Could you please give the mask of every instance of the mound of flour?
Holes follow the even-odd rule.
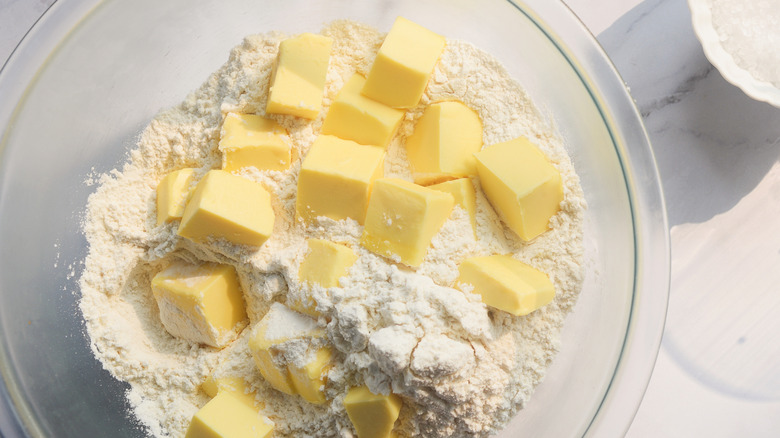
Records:
[[[208,375],[243,376],[264,404],[264,413],[276,423],[276,436],[352,436],[352,429],[342,404],[347,388],[364,383],[374,392],[397,392],[404,403],[396,430],[400,436],[486,436],[499,430],[526,403],[556,352],[559,333],[565,317],[575,303],[583,279],[582,221],[585,205],[579,182],[562,143],[519,86],[493,57],[467,43],[449,40],[419,106],[408,111],[385,159],[385,176],[412,179],[403,144],[427,103],[458,99],[476,111],[483,121],[485,146],[524,135],[538,144],[561,173],[564,186],[562,209],[551,221],[552,229],[528,244],[521,241],[501,223],[483,195],[478,194],[478,236],[474,237],[467,213],[458,206],[433,241],[423,264],[414,271],[364,250],[358,243],[363,228],[352,220],[334,221],[323,218],[307,228],[294,221],[296,182],[301,160],[319,132],[323,117],[339,89],[355,71],[366,75],[385,36],[369,26],[338,20],[321,31],[334,40],[321,116],[315,121],[270,115],[287,130],[297,158],[287,172],[242,169],[240,175],[263,184],[272,195],[276,219],[272,236],[260,249],[215,242],[202,246],[176,236],[177,223],[156,226],[155,187],[166,172],[185,167],[197,168],[196,177],[222,165],[217,145],[223,114],[228,111],[263,114],[271,71],[282,34],[251,35],[231,51],[228,62],[179,105],[161,113],[147,126],[124,168],[103,175],[88,204],[84,228],[90,247],[81,280],[81,307],[93,353],[116,378],[131,384],[127,397],[139,422],[154,436],[183,436],[193,414],[209,400],[198,387]],[[150,286],[151,278],[174,258],[230,263],[238,269],[252,328],[275,302],[284,303],[306,294],[314,295],[336,357],[325,388],[329,403],[314,405],[272,389],[257,372],[247,346],[248,329],[222,351],[174,338],[164,330]],[[554,302],[523,318],[487,308],[475,295],[451,288],[460,262],[470,256],[510,253],[548,274],[557,289]],[[337,289],[308,288],[298,283],[297,270],[311,236],[352,245],[359,258]],[[306,359],[290,350],[291,361]]]

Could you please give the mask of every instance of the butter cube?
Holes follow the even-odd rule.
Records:
[[[482,125],[478,115],[471,109],[462,103],[454,101],[449,101],[429,105],[417,122],[413,132],[406,142],[406,147],[408,158],[413,167],[415,173],[430,174],[440,174],[458,177],[476,174],[475,160],[473,154],[480,151],[482,147]]]
[[[157,211],[157,225],[177,219],[181,219],[190,190],[190,186],[193,179],[194,169],[189,168],[185,168],[167,174],[160,182],[157,187],[157,197],[156,201]]]
[[[299,268],[298,277],[301,283],[315,284],[325,288],[338,287],[340,278],[348,275],[349,268],[353,265],[357,258],[353,250],[347,246],[320,239],[308,239],[308,250]],[[316,317],[320,316],[316,310],[316,302],[309,297],[306,302],[293,301],[290,306],[296,310]]]
[[[211,170],[203,178],[196,187],[191,199],[186,206],[178,231],[179,235],[197,242],[205,241],[209,236],[226,239],[232,243],[258,246],[262,245],[272,233],[274,218],[270,195],[260,184],[222,170]]]
[[[299,176],[297,192],[296,211],[298,217],[309,223],[319,216],[324,216],[337,220],[351,218],[363,224],[368,203],[372,182],[383,175],[383,165],[384,151],[378,147],[361,145],[352,141],[343,140],[333,136],[320,135],[314,142],[303,162]]]
[[[288,367],[293,385],[299,395],[310,403],[323,404],[326,400],[323,390],[325,379],[325,375],[330,365],[332,357],[332,350],[328,347],[322,347],[316,351],[313,359],[304,366],[298,367],[291,364]]]
[[[259,371],[269,384],[278,390],[292,395],[296,393],[287,365],[281,362],[280,358],[275,357],[275,347],[289,341],[304,338],[321,338],[325,336],[325,330],[319,326],[315,320],[294,311],[279,303],[274,303],[264,317],[255,327],[250,335],[249,342],[249,347]]]
[[[286,133],[284,129],[274,121],[257,115],[232,113],[228,113],[222,125],[219,148],[223,155],[223,170],[232,171],[251,166],[261,170],[286,170],[291,165],[291,147],[282,139],[281,135]]]
[[[363,95],[389,106],[397,108],[411,108],[418,104],[433,70],[446,44],[445,38],[425,28],[402,17],[398,17],[386,37],[379,51],[362,90]]]
[[[270,83],[269,95],[266,109],[266,113],[287,114],[309,119],[316,119],[322,107],[322,101],[332,43],[332,39],[327,37],[308,33],[304,33],[296,37],[285,40],[280,43],[277,62]]]
[[[333,135],[346,140],[351,140],[364,145],[373,145],[386,147],[394,135],[404,115],[404,111],[392,108],[359,94],[366,81],[362,75],[355,74],[347,81],[330,107],[324,121],[321,133]]]
[[[402,404],[401,398],[394,394],[386,395],[374,394],[365,386],[350,388],[344,400],[344,405],[348,415],[357,433],[358,438],[390,438],[393,426],[399,415]]]
[[[257,402],[255,392],[250,389],[250,387],[242,377],[234,376],[229,376],[217,377],[216,374],[212,374],[201,384],[201,388],[205,393],[211,397],[215,397],[220,392],[225,391],[229,392],[238,399],[253,408],[261,408],[260,403]]]
[[[454,206],[454,199],[451,194],[423,187],[400,179],[386,178],[375,182],[366,217],[364,232],[361,239],[361,244],[374,253],[385,256],[413,267],[420,266],[432,239],[450,215]]]
[[[247,319],[243,297],[235,270],[232,266],[212,263],[193,264],[178,259],[152,279],[153,294],[157,302],[162,323],[171,335],[193,342],[201,343],[220,348],[235,338],[238,334],[236,328]]]
[[[474,186],[469,178],[463,178],[455,180],[449,181],[429,186],[428,188],[452,194],[455,204],[463,208],[469,215],[472,228],[476,238],[476,192]]]
[[[476,154],[477,169],[484,193],[508,227],[524,240],[530,240],[546,231],[550,218],[558,212],[563,198],[561,175],[541,151],[526,138],[521,137],[510,141],[493,145]]]
[[[194,415],[184,438],[238,438],[253,437],[262,438],[271,436],[274,426],[270,419],[260,414],[257,409],[247,405],[228,392],[220,392]]]
[[[546,274],[518,260],[506,255],[493,255],[485,257],[475,257],[464,260],[459,268],[459,277],[457,281],[460,285],[467,284],[474,286],[473,292],[481,295],[483,302],[489,306],[520,316],[526,315],[551,302],[555,294],[554,286]]]
[[[301,282],[317,284],[324,288],[339,287],[339,278],[346,276],[350,268],[358,258],[352,249],[347,246],[320,239],[308,239],[308,251],[299,269],[299,278]]]

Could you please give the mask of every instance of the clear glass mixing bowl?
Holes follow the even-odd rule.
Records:
[[[546,0],[511,1],[443,0],[366,1],[362,0],[164,0],[60,0],[44,15],[16,50],[0,75],[0,368],[4,383],[0,388],[0,430],[3,436],[118,437],[142,435],[123,398],[126,385],[113,379],[92,356],[78,309],[77,281],[87,247],[79,225],[87,197],[94,189],[89,177],[114,169],[124,161],[139,132],[160,109],[177,103],[226,60],[230,49],[248,34],[277,30],[288,32],[318,31],[324,23],[339,18],[355,19],[386,30],[400,14],[448,37],[466,40],[497,56],[559,128],[579,173],[589,206],[586,241],[588,260],[587,280],[577,307],[565,323],[561,351],[530,402],[499,437],[622,436],[628,428],[648,382],[660,342],[668,295],[668,236],[658,175],[642,122],[622,81],[593,37],[561,2]]]

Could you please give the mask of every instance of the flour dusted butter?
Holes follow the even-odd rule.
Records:
[[[156,201],[157,213],[157,225],[177,219],[181,219],[190,190],[190,186],[192,182],[194,173],[194,169],[190,168],[185,168],[168,173],[160,182],[157,187],[157,197]]]
[[[270,236],[273,230],[274,218],[270,195],[259,183],[234,175],[222,170],[210,170],[198,184],[184,211],[177,234],[197,242],[204,242],[208,237],[223,238],[233,243],[257,246],[262,245]]]
[[[251,166],[261,170],[273,170],[282,171],[290,167],[291,159],[291,147],[282,139],[282,134],[286,134],[285,130],[274,121],[257,115],[234,113],[227,113],[222,126],[219,144],[219,148],[223,155],[223,170],[232,171]]]
[[[475,257],[464,260],[459,269],[458,283],[471,285],[474,292],[481,296],[484,303],[492,307],[520,316],[530,313],[551,302],[555,294],[554,286],[546,274],[508,255],[493,255],[482,257]]]
[[[263,438],[271,436],[274,428],[273,422],[266,417],[259,414],[258,410],[246,404],[229,392],[223,391],[218,394],[194,415],[184,438],[242,438],[246,437]]]
[[[314,120],[322,109],[322,101],[332,43],[332,39],[325,36],[305,33],[297,37],[286,39],[280,43],[277,61],[271,81],[266,109],[267,113],[286,114]]]
[[[455,204],[461,207],[468,213],[475,238],[477,234],[476,225],[476,192],[474,186],[469,178],[458,179],[428,186],[429,189],[437,190],[451,194],[454,198]]]
[[[417,105],[425,89],[431,74],[446,44],[445,38],[403,17],[398,17],[381,45],[361,93],[388,106],[399,108],[409,108]]]
[[[402,404],[401,398],[394,394],[385,395],[372,393],[367,386],[357,386],[349,389],[344,400],[344,405],[348,415],[357,433],[358,438],[391,438],[394,424],[399,415]]]
[[[186,340],[221,348],[235,337],[237,327],[247,319],[243,297],[235,270],[232,266],[212,263],[192,264],[182,260],[178,260],[154,276],[152,283],[153,294],[157,302],[161,321],[170,334]]]
[[[432,239],[450,215],[454,206],[454,197],[447,193],[423,187],[404,180],[386,177],[375,182],[366,217],[365,227],[361,240],[362,245],[373,252],[414,267],[421,265]]]
[[[362,75],[355,74],[347,81],[330,107],[324,121],[321,133],[333,135],[343,139],[352,140],[360,144],[386,147],[395,133],[404,115],[404,111],[392,108],[370,98],[363,96],[360,92],[366,81]]]
[[[375,146],[369,146],[327,135],[320,135],[314,142],[303,162],[298,179],[296,210],[297,216],[307,223],[313,221],[318,215],[337,220],[351,218],[363,224],[373,181],[383,175],[384,150]]]
[[[516,139],[490,146],[475,154],[480,181],[486,196],[509,228],[524,240],[531,240],[547,230],[549,219],[559,211],[563,195],[561,175],[542,152],[524,136]]]

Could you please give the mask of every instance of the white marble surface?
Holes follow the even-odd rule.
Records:
[[[725,81],[706,59],[693,32],[686,0],[566,0],[604,47],[631,90],[646,123],[664,186],[672,238],[672,283],[668,321],[659,358],[644,401],[627,436],[631,438],[658,437],[776,437],[780,432],[780,285],[780,109],[749,99],[738,89]],[[28,29],[53,0],[0,0],[0,60],[5,60]]]

